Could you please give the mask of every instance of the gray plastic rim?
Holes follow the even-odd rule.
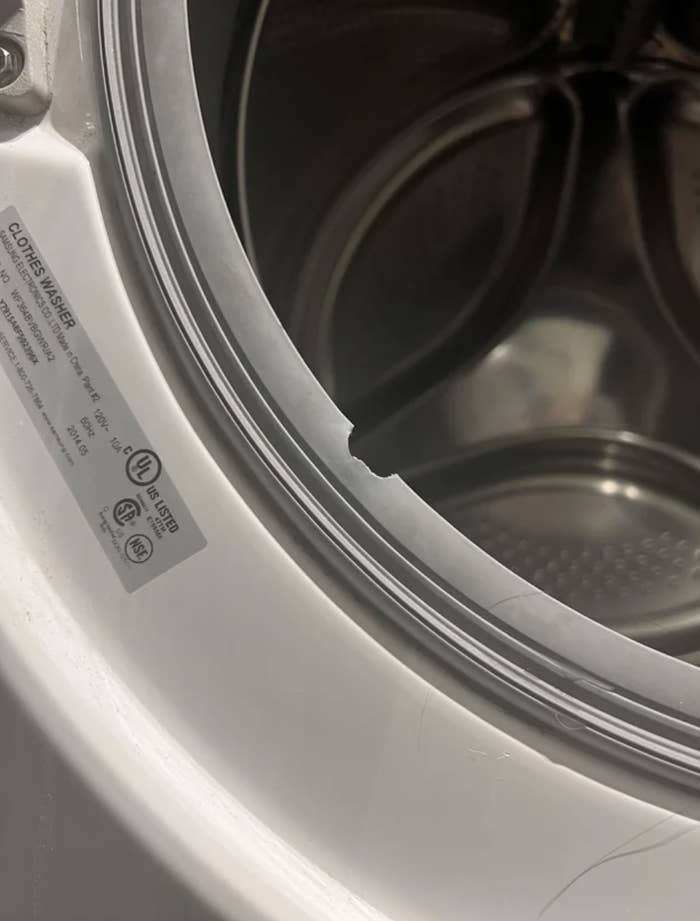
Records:
[[[469,682],[526,717],[565,733],[576,728],[576,741],[684,786],[698,787],[700,779],[700,670],[640,645],[585,618],[517,577],[459,534],[396,477],[381,480],[348,453],[349,424],[316,382],[285,334],[259,286],[233,225],[214,171],[198,107],[188,35],[186,0],[100,0],[100,33],[106,109],[112,126],[114,149],[141,255],[157,285],[160,303],[186,378],[197,383],[202,401],[226,419],[226,447],[243,455],[278,503],[301,515],[305,537],[314,541],[339,575],[371,598],[377,616],[389,617],[400,632]]]

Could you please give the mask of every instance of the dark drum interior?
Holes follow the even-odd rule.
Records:
[[[464,534],[512,570],[575,609],[651,646],[693,661],[700,651],[700,2],[453,0],[246,0],[234,4],[192,3],[191,30],[203,112],[220,181],[249,258],[274,308],[307,363],[354,426],[350,449],[380,475],[397,472]]]

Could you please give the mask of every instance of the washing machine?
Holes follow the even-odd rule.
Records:
[[[673,0],[14,0],[0,7],[0,650],[1,778],[0,919],[8,921],[653,921],[700,916],[700,2]]]

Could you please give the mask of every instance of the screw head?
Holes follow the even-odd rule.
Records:
[[[0,34],[0,89],[3,89],[11,85],[21,75],[24,65],[24,54],[20,45],[13,39],[8,36]]]

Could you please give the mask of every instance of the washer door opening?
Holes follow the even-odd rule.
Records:
[[[329,4],[273,0],[240,4],[217,29],[221,54],[212,54],[212,19],[190,11],[204,113],[222,185],[251,262],[276,311],[305,360],[352,424],[351,450],[379,474],[398,473],[463,533],[516,573],[578,611],[657,648],[692,659],[700,643],[700,429],[697,425],[700,373],[700,264],[697,258],[700,134],[695,42],[674,4],[620,18],[615,4],[576,5],[548,0],[526,5],[500,0],[433,2],[342,0]]]

